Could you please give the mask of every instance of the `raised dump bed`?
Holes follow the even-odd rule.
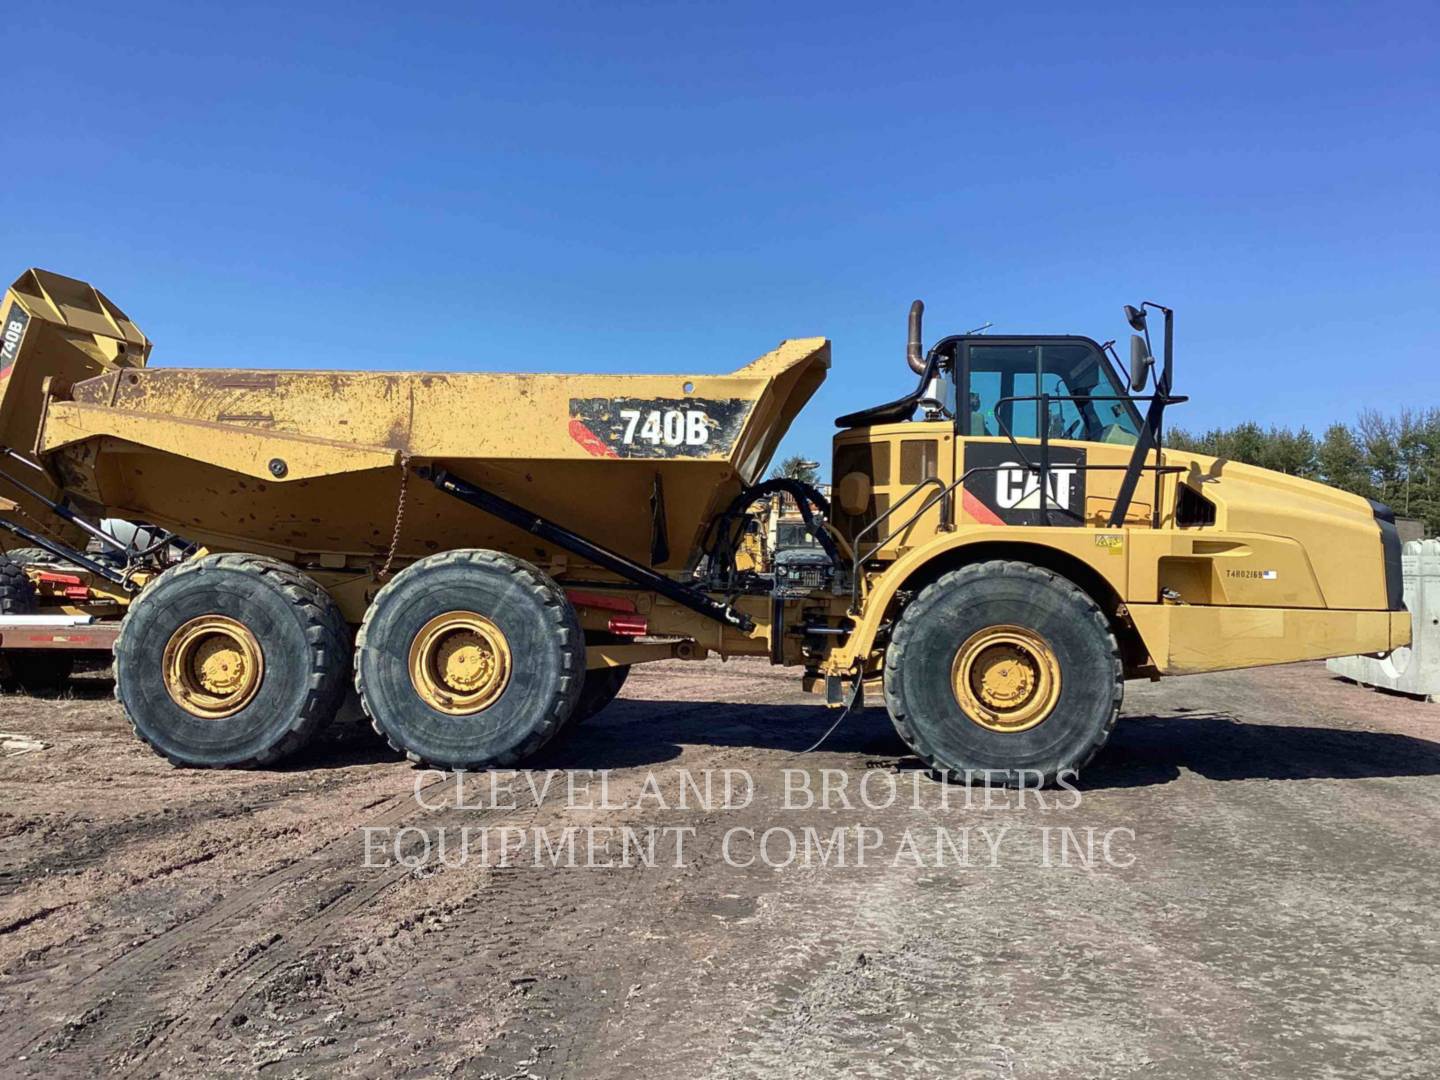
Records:
[[[15,458],[14,451],[29,455],[36,450],[48,400],[65,396],[75,383],[111,371],[144,367],[151,345],[137,327],[105,296],[84,282],[32,269],[16,280],[5,300],[0,300],[0,435],[0,471],[23,485],[4,484],[0,496],[18,504],[8,515],[68,545],[83,545],[87,535],[80,527],[50,513],[44,501],[61,495],[56,475],[47,475]]]
[[[206,546],[300,558],[388,558],[399,527],[394,555],[405,560],[460,546],[516,551],[543,563],[555,550],[405,474],[416,469],[443,468],[649,566],[676,569],[690,562],[709,521],[766,467],[787,427],[826,376],[829,346],[822,338],[790,340],[734,373],[723,375],[594,375],[250,370],[148,367],[149,343],[115,306],[83,282],[32,269],[12,286],[24,321],[6,347],[9,378],[0,401],[0,430],[8,446],[32,453],[67,491],[114,516],[157,523]]]

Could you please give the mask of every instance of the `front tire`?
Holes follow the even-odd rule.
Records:
[[[349,658],[348,628],[331,598],[312,580],[292,566],[273,559],[247,554],[216,554],[183,563],[158,577],[129,608],[114,646],[116,695],[139,737],[174,764],[209,767],[254,767],[272,763],[296,751],[335,714],[345,689]]]
[[[900,617],[887,653],[884,676],[886,703],[896,730],[930,768],[956,778],[984,777],[996,784],[1053,783],[1060,773],[1077,773],[1105,743],[1118,717],[1123,694],[1123,670],[1119,647],[1103,613],[1087,594],[1059,575],[1029,563],[996,560],[973,564],[947,574],[923,590]]]
[[[358,637],[355,662],[356,686],[366,713],[390,745],[420,764],[449,769],[509,766],[536,752],[555,735],[574,710],[585,679],[585,641],[576,613],[557,584],[531,564],[506,554],[482,549],[458,549],[424,558],[402,571],[378,593],[367,612]]]

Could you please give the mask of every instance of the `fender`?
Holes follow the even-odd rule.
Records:
[[[869,578],[869,591],[854,618],[854,628],[845,643],[830,654],[824,667],[828,674],[844,674],[852,669],[857,660],[868,657],[897,593],[915,577],[934,577],[967,562],[966,549],[984,547],[975,557],[1026,559],[1027,551],[1055,551],[1084,564],[1108,584],[1120,598],[1128,595],[1129,529],[1056,528],[1041,526],[1010,526],[1000,529],[987,525],[961,525],[956,531],[939,535],[931,541],[913,549],[878,574]],[[927,568],[937,571],[926,575]]]

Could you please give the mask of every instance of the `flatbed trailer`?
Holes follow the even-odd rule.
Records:
[[[61,650],[77,653],[110,655],[120,629],[119,622],[114,620],[101,621],[90,615],[11,615],[0,618],[0,652],[19,650]]]

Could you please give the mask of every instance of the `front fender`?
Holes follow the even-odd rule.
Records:
[[[1045,553],[1058,553],[1068,560],[1077,560],[1105,582],[1118,598],[1128,595],[1129,529],[1105,530],[1035,526],[1007,526],[1002,531],[988,525],[962,526],[908,551],[881,572],[869,576],[867,588],[858,611],[852,615],[855,625],[845,644],[832,651],[823,668],[829,675],[849,672],[858,660],[868,659],[897,594],[911,582],[919,580],[927,582],[975,558],[1011,558],[1046,563]]]

